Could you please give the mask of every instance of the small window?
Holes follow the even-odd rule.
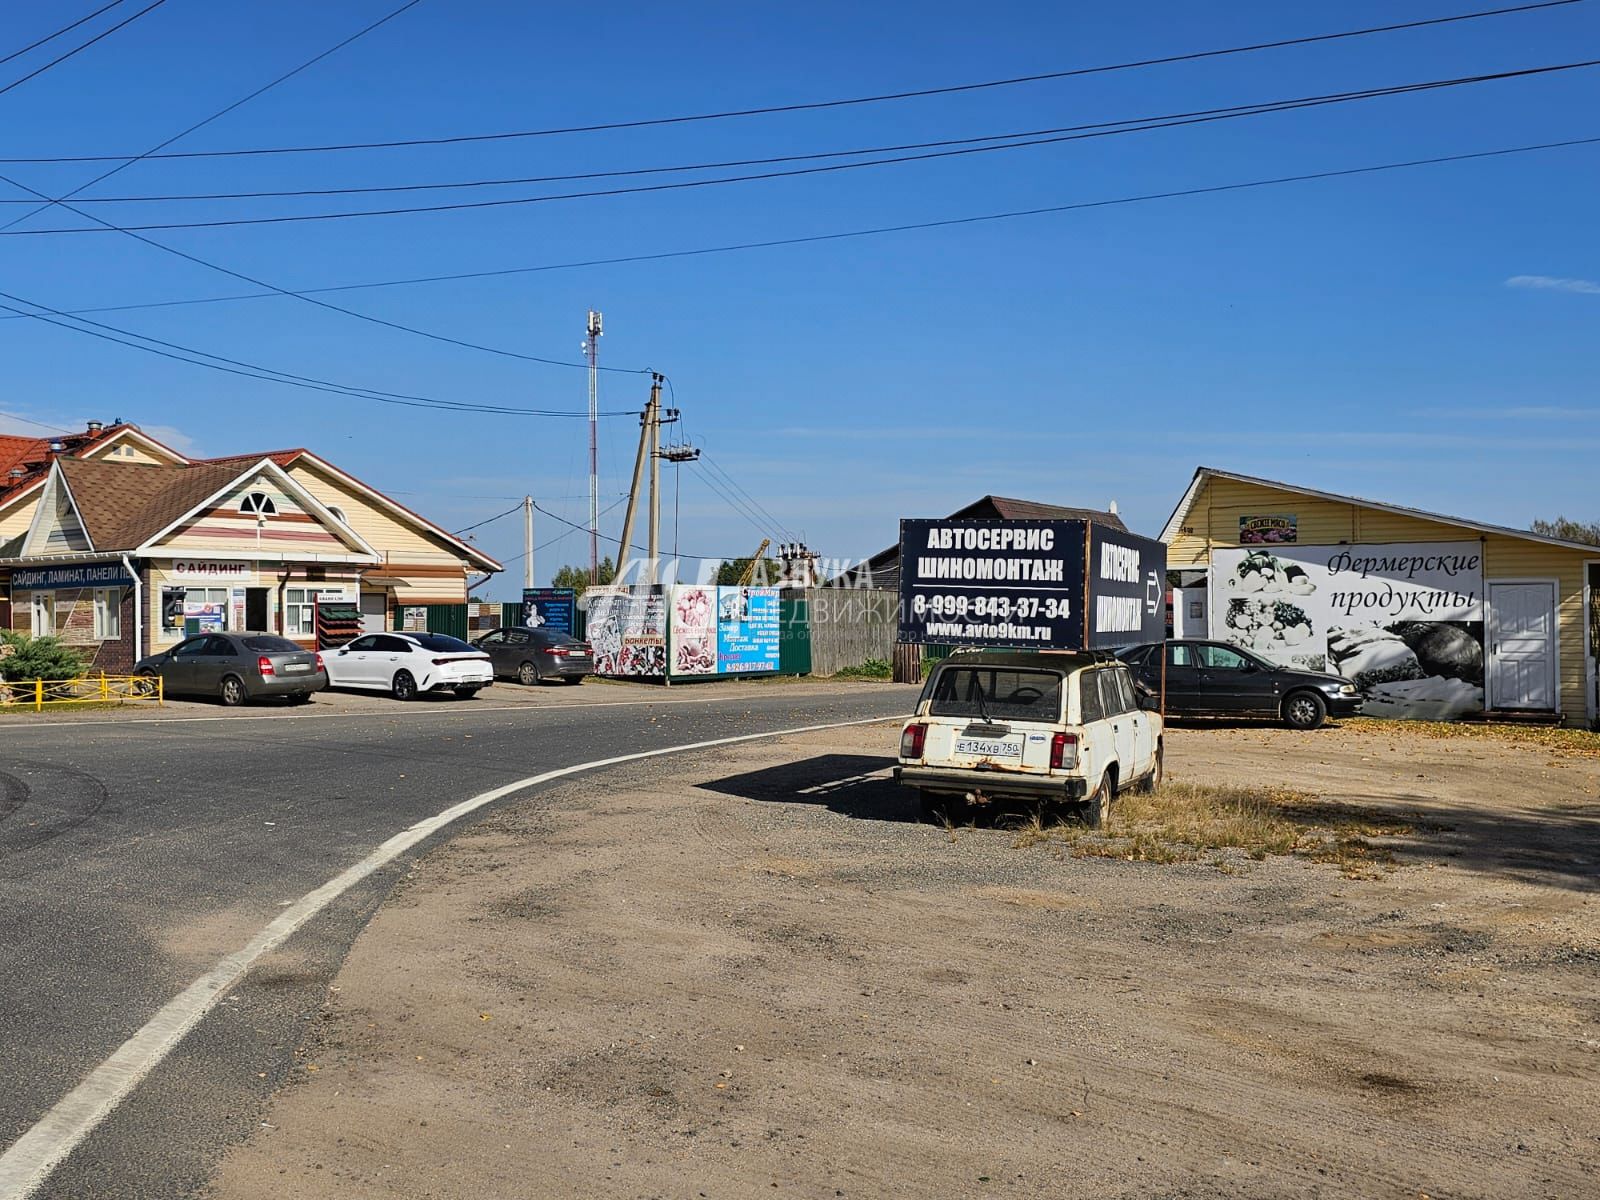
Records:
[[[368,635],[356,639],[346,645],[345,649],[353,652],[372,651],[378,648],[379,637],[375,635]]]
[[[391,636],[378,635],[375,640],[377,644],[372,648],[381,653],[412,653],[416,648],[416,644],[408,639]]]
[[[174,657],[183,658],[197,657],[207,652],[206,648],[209,637],[195,637],[179,645],[173,652]]]
[[[102,589],[94,592],[94,635],[97,640],[113,640],[120,637],[121,589]]]
[[[273,636],[259,636],[242,639],[243,644],[246,649],[259,653],[290,652],[299,652],[301,648],[296,644],[286,639]]]
[[[35,591],[32,595],[32,637],[54,636],[55,632],[55,597],[53,592]]]
[[[506,630],[496,630],[477,639],[477,643],[480,647],[498,645],[511,640]]]
[[[1129,672],[1123,669],[1117,669],[1112,673],[1116,679],[1118,688],[1122,696],[1123,711],[1128,712],[1135,711],[1138,707],[1138,701],[1133,680]]]
[[[1200,647],[1202,663],[1207,669],[1222,670],[1244,670],[1250,665],[1249,660],[1237,651],[1218,645],[1208,644]]]
[[[514,630],[508,632],[505,637],[506,644],[517,645],[525,645],[529,643],[531,639],[530,633],[526,630]]]
[[[1175,644],[1169,645],[1168,658],[1169,667],[1178,668],[1194,668],[1200,665],[1195,646],[1184,644]]]
[[[1087,671],[1080,674],[1080,720],[1084,725],[1103,719],[1105,714],[1098,681],[1098,673]]]
[[[932,681],[930,715],[1054,722],[1059,719],[1061,676],[1055,672],[975,666],[941,667]]]
[[[275,503],[272,498],[262,491],[253,491],[246,495],[240,502],[240,511],[260,515],[275,515],[277,511]]]
[[[338,521],[342,524],[348,527],[350,523],[345,511],[339,506],[330,505],[328,508],[329,513]]]
[[[472,652],[475,648],[468,643],[448,635],[432,633],[417,633],[412,635],[410,640],[424,649],[433,652],[459,653]],[[407,644],[406,649],[411,650],[411,646]]]

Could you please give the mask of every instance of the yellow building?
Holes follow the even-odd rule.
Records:
[[[198,630],[217,628],[271,631],[312,646],[317,644],[319,603],[325,620],[336,607],[366,630],[422,626],[432,605],[459,606],[464,617],[469,577],[499,571],[498,562],[305,449],[203,461],[191,460],[125,427],[115,427],[81,447],[58,446],[39,479],[22,478],[0,497],[0,577],[7,585],[0,613],[10,628],[35,635],[53,634],[86,652],[95,667],[116,672]]]
[[[1482,713],[1558,718],[1568,724],[1593,724],[1597,716],[1597,636],[1600,632],[1600,548],[1532,533],[1203,467],[1196,474],[1161,535],[1168,546],[1169,576],[1175,575],[1174,624],[1178,636],[1204,636],[1245,646],[1282,665],[1332,670],[1358,681],[1370,715],[1451,718]]]

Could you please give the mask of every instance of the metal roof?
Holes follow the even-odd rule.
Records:
[[[1541,535],[1525,530],[1486,523],[1358,497],[1328,492],[1293,484],[1203,466],[1197,468],[1191,482],[1163,529],[1159,540],[1169,543],[1181,529],[1202,486],[1213,478],[1271,488],[1341,504],[1347,504],[1500,536],[1504,536],[1588,553],[1592,557],[1600,558],[1600,546]]]

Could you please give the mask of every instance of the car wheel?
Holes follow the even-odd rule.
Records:
[[[1147,794],[1156,792],[1160,787],[1163,781],[1164,771],[1164,751],[1163,746],[1159,741],[1156,746],[1154,762],[1151,772],[1139,785],[1139,791]]]
[[[248,700],[248,694],[241,679],[236,676],[230,675],[222,680],[220,687],[220,697],[223,705],[229,707],[237,707],[242,705]]]
[[[418,691],[416,682],[409,671],[402,670],[397,672],[392,681],[391,694],[397,701],[410,701],[416,698]]]
[[[157,674],[153,671],[145,670],[136,673],[135,681],[130,691],[136,696],[149,696],[156,695],[158,690]]]
[[[536,666],[531,662],[524,662],[518,667],[517,678],[519,683],[525,686],[534,686],[540,682],[540,675]]]
[[[1111,772],[1108,770],[1102,777],[1097,790],[1086,800],[1084,808],[1084,820],[1089,827],[1099,829],[1105,827],[1109,820],[1113,789]]]
[[[471,686],[469,687],[459,687],[455,689],[455,694],[458,699],[467,700],[473,699],[482,689],[477,686]]]
[[[1282,713],[1285,723],[1292,728],[1302,730],[1313,730],[1322,725],[1326,717],[1327,710],[1325,701],[1316,692],[1301,691],[1290,694],[1284,701]]]

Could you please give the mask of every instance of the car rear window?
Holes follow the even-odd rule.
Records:
[[[477,652],[477,648],[464,641],[447,635],[428,633],[410,634],[411,639],[428,651],[439,652],[460,653],[467,652]]]
[[[243,645],[248,649],[260,653],[300,652],[302,648],[293,642],[283,638],[268,636],[242,638]]]
[[[942,668],[932,684],[929,715],[942,716],[1004,718],[1053,722],[1059,719],[1062,675],[1053,672],[974,665]]]

